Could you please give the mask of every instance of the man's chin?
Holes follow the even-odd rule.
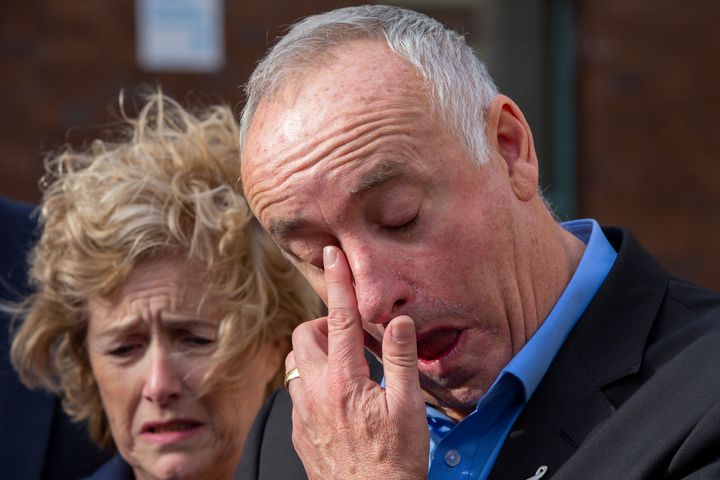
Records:
[[[421,386],[425,401],[433,406],[442,410],[451,410],[470,413],[476,408],[477,403],[482,396],[483,392],[465,385],[452,385],[447,382],[440,383],[433,380],[425,378],[421,374]]]
[[[426,392],[423,391],[426,403],[432,406],[452,419],[456,421],[460,421],[475,410],[477,402],[472,402],[462,401],[456,398],[447,398],[439,399],[430,395]]]

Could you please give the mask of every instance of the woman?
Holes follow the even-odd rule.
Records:
[[[113,448],[120,454],[96,474],[96,478],[231,478],[240,457],[245,436],[265,396],[282,381],[281,363],[289,347],[291,331],[300,321],[317,316],[318,300],[260,229],[237,189],[237,126],[230,108],[216,105],[195,116],[159,93],[150,96],[136,119],[125,118],[118,142],[96,140],[87,151],[67,151],[50,160],[41,216],[42,235],[31,256],[30,278],[37,292],[25,303],[25,318],[12,344],[12,359],[24,382],[61,394],[65,410],[76,420],[87,422],[91,437],[104,447]]]

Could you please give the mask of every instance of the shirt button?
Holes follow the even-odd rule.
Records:
[[[457,450],[451,449],[446,452],[444,456],[445,463],[450,467],[454,467],[458,465],[461,461],[461,455]]]

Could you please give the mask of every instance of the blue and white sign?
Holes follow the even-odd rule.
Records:
[[[136,0],[136,34],[138,63],[143,70],[152,71],[195,72],[214,72],[220,70],[225,63],[223,8],[223,0]]]

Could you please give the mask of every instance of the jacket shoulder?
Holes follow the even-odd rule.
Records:
[[[276,391],[269,397],[257,415],[250,432],[246,440],[241,461],[234,478],[238,480],[291,480],[307,478],[303,466],[294,449],[291,438],[292,426],[292,403],[287,390],[283,388]]]

